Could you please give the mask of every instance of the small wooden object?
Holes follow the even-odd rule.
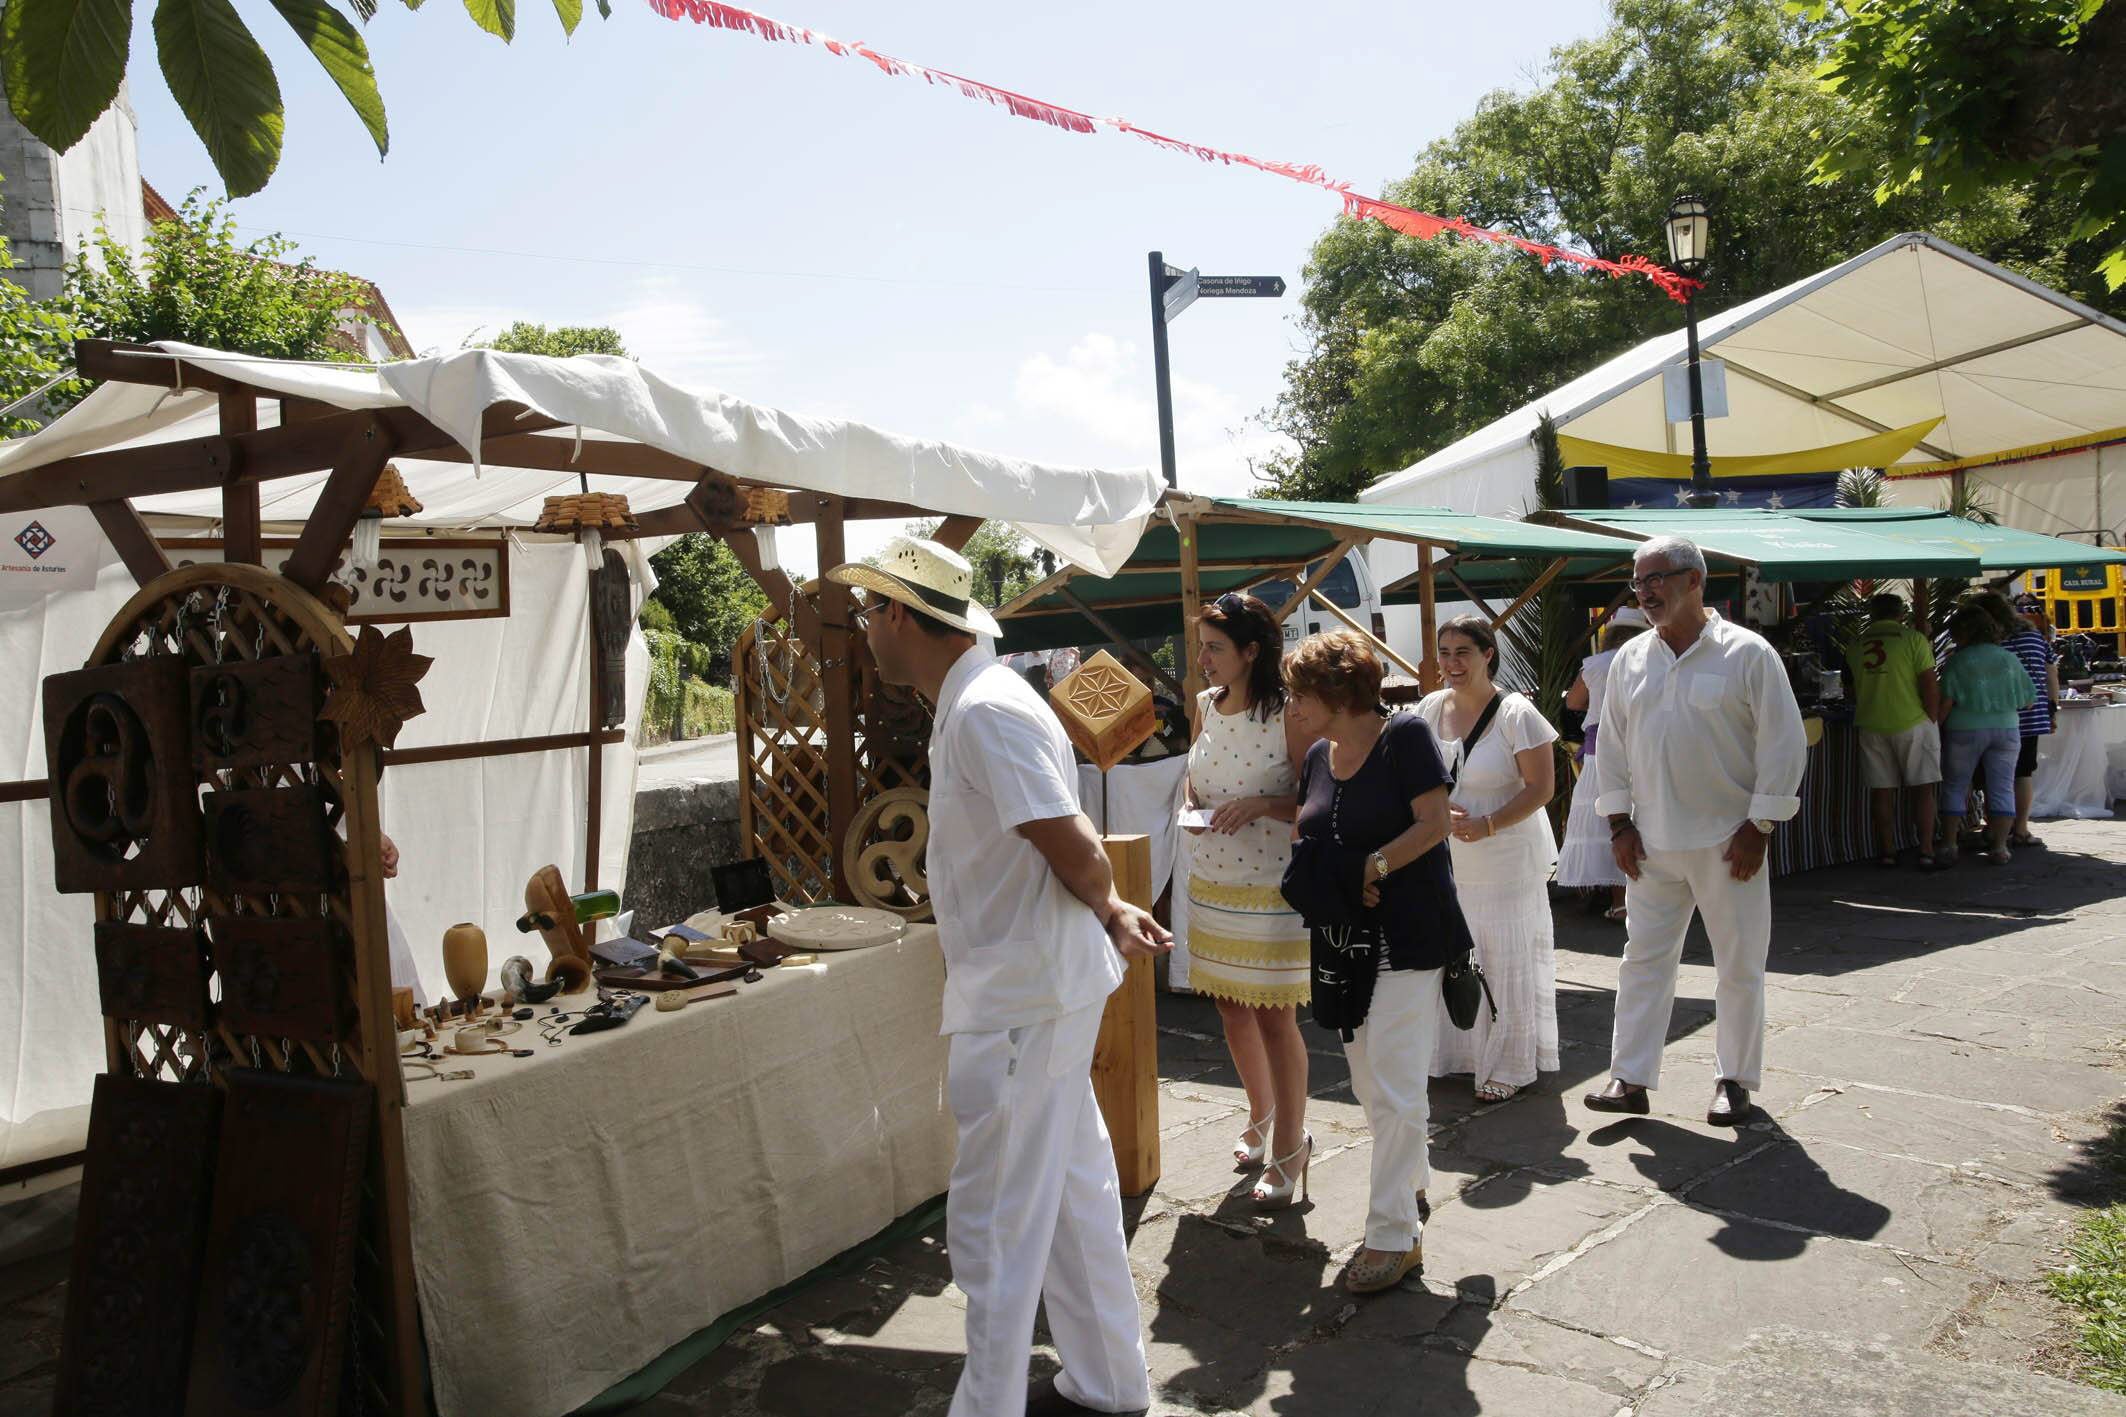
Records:
[[[319,658],[314,654],[285,654],[260,659],[194,667],[190,672],[193,766],[202,775],[225,769],[308,762],[317,756],[317,723],[324,699]]]
[[[442,947],[446,981],[454,997],[463,1000],[476,1000],[486,985],[488,953],[486,935],[477,924],[462,922],[449,927],[444,933]]]
[[[93,928],[101,1010],[106,1017],[199,1030],[207,1028],[209,1009],[206,963],[199,936],[194,929],[99,921]]]
[[[327,824],[324,799],[316,785],[300,784],[289,786],[211,791],[204,795],[208,883],[223,894],[320,893],[335,889],[334,842]]]
[[[911,922],[930,920],[932,909],[924,863],[930,827],[927,789],[901,786],[871,799],[858,813],[844,846],[844,873],[857,905],[886,909]],[[873,835],[884,837],[872,843]]]
[[[598,682],[599,694],[598,713],[601,727],[614,728],[625,723],[627,705],[626,655],[633,621],[633,584],[624,560],[618,552],[608,547],[603,553],[600,567],[591,573],[591,608],[592,652],[601,657],[603,672]]]
[[[1073,745],[1104,773],[1151,737],[1157,728],[1157,715],[1151,690],[1104,650],[1097,652],[1051,690],[1050,699]]]
[[[1123,983],[1106,1001],[1092,1065],[1094,1091],[1110,1134],[1122,1195],[1135,1196],[1149,1192],[1161,1174],[1158,1102],[1157,1030],[1154,961],[1148,957],[1128,961]],[[1149,837],[1138,835],[1102,838],[1115,876],[1116,890],[1123,900],[1149,910],[1153,904]]]
[[[177,656],[154,657],[47,676],[42,689],[56,884],[62,893],[197,886],[201,870],[199,813],[191,766],[187,669]]]
[[[546,864],[533,874],[526,886],[524,899],[527,912],[541,915],[555,923],[538,931],[550,950],[551,959],[544,978],[561,981],[563,993],[574,994],[591,985],[592,971],[588,941],[576,919],[565,881],[556,866]]]
[[[395,986],[392,990],[392,1004],[395,1023],[401,1032],[417,1028],[418,1020],[414,991],[411,986]]]
[[[352,1037],[356,1011],[347,985],[346,948],[331,921],[311,919],[255,916],[224,916],[209,920],[215,966],[221,980],[220,1021],[234,1033],[325,1043]]]
[[[533,530],[548,534],[568,534],[583,530],[616,531],[632,531],[640,529],[625,495],[613,493],[581,493],[546,497]]]

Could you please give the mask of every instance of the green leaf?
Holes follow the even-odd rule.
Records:
[[[359,33],[339,12],[321,0],[271,0],[338,87],[372,137],[381,158],[388,152],[388,128],[385,110],[366,45]]]
[[[480,28],[509,42],[514,38],[514,0],[464,0],[465,8]]]
[[[200,137],[232,197],[249,195],[263,188],[275,169],[281,153],[284,124],[282,99],[268,58],[228,0],[158,0],[153,22],[160,66],[176,101]]]
[[[572,36],[582,17],[582,0],[554,0],[555,8],[565,33]]]
[[[609,0],[596,0],[597,7],[601,15],[601,19],[611,19],[611,10]]]
[[[123,79],[131,32],[131,0],[9,0],[0,19],[0,63],[12,112],[41,141],[61,152],[74,146],[115,99]]]

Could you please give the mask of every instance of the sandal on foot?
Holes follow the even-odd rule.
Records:
[[[1368,1259],[1369,1252],[1362,1248],[1345,1267],[1342,1278],[1347,1291],[1356,1294],[1376,1293],[1396,1287],[1406,1277],[1414,1273],[1422,1276],[1422,1242],[1399,1254],[1388,1254],[1380,1258]]]
[[[1500,1103],[1510,1099],[1520,1091],[1519,1086],[1490,1081],[1476,1084],[1475,1091],[1476,1099],[1481,1103]]]
[[[1263,1163],[1265,1150],[1270,1134],[1269,1128],[1275,1117],[1274,1105],[1268,1115],[1260,1119],[1251,1119],[1234,1148],[1235,1167],[1242,1168],[1258,1166]],[[1255,1136],[1259,1140],[1249,1141],[1250,1135]]]
[[[1626,919],[1626,906],[1612,906],[1603,911],[1603,919],[1615,923],[1624,923]]]

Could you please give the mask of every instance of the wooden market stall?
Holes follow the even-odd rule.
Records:
[[[632,617],[628,567],[607,542],[701,531],[723,537],[801,640],[815,668],[820,733],[804,775],[816,786],[829,849],[814,854],[835,889],[861,798],[869,685],[841,586],[802,594],[763,551],[758,528],[810,526],[822,565],[845,559],[848,521],[944,514],[942,538],[963,542],[985,517],[1012,518],[1050,549],[1095,562],[1135,536],[1157,493],[1152,474],[1043,467],[682,390],[623,360],[558,360],[476,351],[382,367],[319,368],[179,346],[132,347],[83,341],[75,365],[101,387],[47,431],[0,447],[0,512],[86,506],[139,587],[87,654],[88,668],[45,682],[48,776],[0,784],[0,803],[49,802],[59,889],[92,893],[107,1072],[96,1084],[61,1391],[115,1410],[158,1411],[174,1391],[206,1411],[270,1389],[286,1411],[427,1412],[431,1361],[441,1411],[565,1412],[593,1394],[566,1365],[507,1397],[441,1380],[466,1349],[434,1320],[478,1244],[427,1253],[419,1195],[409,1196],[408,1107],[386,943],[376,784],[392,764],[582,753],[588,782],[583,880],[599,878],[603,754],[622,734],[613,649]],[[390,511],[387,468],[464,462],[546,506],[541,527],[585,543],[591,650],[580,730],[396,751],[397,728],[421,708],[411,635],[349,625],[345,571],[357,522]],[[449,1147],[502,1158],[540,1122],[523,1104],[557,1098],[544,1057],[464,1085],[489,1099],[470,1122],[433,1132],[437,1186],[464,1175]],[[179,566],[143,511],[176,494],[219,500],[218,559]],[[137,1327],[90,1325],[91,1312],[197,1294],[197,1319],[150,1343]],[[492,1292],[525,1307],[494,1324],[553,1348],[540,1314],[554,1276],[498,1272]],[[828,1223],[774,1253],[769,1288],[855,1240]],[[670,1155],[645,1170],[721,1165],[721,1141],[684,1129],[644,1137]],[[566,1055],[617,1062],[696,1018],[641,1023]],[[718,1310],[661,1312],[626,1337],[663,1343],[715,1317]],[[553,1212],[563,1236],[600,1210],[670,1202],[616,1193]],[[943,1123],[933,1077],[921,1121],[927,1156]],[[912,1001],[895,1026],[935,1047]],[[145,1253],[109,1248],[146,1224],[156,1239]],[[85,928],[42,949],[88,950]],[[910,1185],[936,1174],[934,1156],[906,1169]],[[157,1182],[143,1191],[128,1174],[152,1162]],[[594,1286],[607,1268],[589,1263],[571,1283]],[[796,1199],[762,1183],[764,1204]],[[259,1302],[222,1304],[239,1287]]]

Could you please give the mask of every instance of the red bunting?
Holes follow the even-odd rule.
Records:
[[[1103,126],[1202,161],[1242,166],[1328,190],[1341,196],[1345,214],[1355,219],[1378,221],[1403,234],[1427,241],[1447,232],[1466,239],[1515,246],[1546,263],[1561,262],[1616,278],[1641,276],[1681,303],[1701,284],[1635,254],[1612,260],[1474,225],[1461,218],[1443,218],[1353,192],[1349,184],[1332,179],[1320,166],[1264,160],[1155,133],[1118,118],[1101,118],[944,71],[932,69],[879,53],[863,43],[848,43],[715,0],[647,0],[653,11],[670,20],[685,18],[713,28],[751,34],[765,41],[820,46],[836,57],[863,57],[889,76],[919,78],[1002,108],[1013,114],[1075,133],[1092,133]]]

